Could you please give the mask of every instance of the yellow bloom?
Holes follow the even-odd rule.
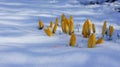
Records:
[[[71,20],[73,20],[73,16],[71,14],[70,19]]]
[[[87,31],[86,30],[87,26],[85,25],[88,23],[85,22],[83,26],[82,33],[84,38],[87,38]]]
[[[94,33],[92,34],[91,34],[88,40],[88,48],[94,48],[96,44],[96,37]]]
[[[112,36],[114,31],[114,27],[112,26],[110,26],[109,29],[109,36],[111,37]]]
[[[65,25],[64,27],[65,22],[63,21],[62,20],[61,27],[63,32],[65,33]]]
[[[64,22],[69,26],[70,22],[69,19],[65,18]]]
[[[101,38],[97,40],[96,43],[97,44],[102,44],[104,42],[104,38]]]
[[[44,25],[41,19],[39,22],[39,28],[42,29],[43,29]]]
[[[82,32],[84,38],[86,38],[90,36],[91,32],[91,23],[90,19],[87,19],[83,25]]]
[[[70,40],[69,45],[72,46],[76,46],[76,35],[74,34],[72,34]]]
[[[64,29],[65,33],[69,33],[69,28],[68,24],[64,22]]]
[[[102,31],[102,35],[104,38],[105,31],[106,33],[107,22],[105,20],[103,26]]]
[[[87,19],[86,24],[87,22],[86,26],[87,28],[86,29],[88,37],[90,36],[91,32],[91,23],[90,19]]]
[[[63,21],[64,21],[66,17],[65,16],[63,13],[61,16],[61,24],[62,22]]]
[[[55,24],[58,25],[58,18],[56,18]]]
[[[56,23],[53,29],[53,33],[55,33],[58,27],[58,25]]]
[[[74,33],[74,22],[72,18],[72,16],[70,16],[70,20],[69,29],[69,34],[72,35],[70,34]]]
[[[96,28],[94,24],[92,24],[92,30],[94,34],[96,32]]]
[[[54,24],[51,20],[49,28],[50,26],[51,28],[55,25]]]
[[[53,36],[54,35],[49,27],[46,29],[44,29],[44,32],[49,36]]]

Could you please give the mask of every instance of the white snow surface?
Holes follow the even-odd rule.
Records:
[[[79,3],[79,1],[83,2],[84,0],[33,0],[0,0],[0,67],[120,67],[120,39],[117,38],[117,33],[120,33],[120,13],[114,10],[115,7],[120,7],[120,5],[119,1],[112,3],[106,3],[99,5],[100,4],[90,5],[83,5]],[[68,17],[73,14],[73,20],[74,18],[75,26],[80,23],[80,32],[77,31],[77,28],[75,28],[75,33],[77,36],[77,47],[70,47],[69,44],[70,36],[63,33],[60,34],[61,29],[59,26],[59,28],[53,37],[49,37],[45,34],[43,30],[39,30],[38,27],[38,21],[41,19],[44,23],[46,27],[48,26],[50,21],[51,21],[55,22],[55,18],[58,17],[59,19],[59,25],[60,23],[60,18],[62,13],[63,13]],[[113,36],[113,40],[108,41],[110,40],[105,39],[105,43],[98,45],[97,44],[95,48],[87,48],[87,43],[88,39],[83,38],[81,34],[82,26],[82,25],[86,19],[88,19],[89,18],[96,26],[97,31],[96,33],[97,39],[101,37],[101,33],[102,27],[104,20],[106,20],[108,25],[113,25],[115,29],[114,35]],[[90,0],[85,0],[85,1],[89,1]]]

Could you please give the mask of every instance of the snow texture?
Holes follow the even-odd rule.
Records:
[[[97,4],[91,5],[92,4],[86,5],[80,3],[90,3],[88,2],[92,0],[0,0],[0,67],[120,67],[120,38],[116,35],[120,34],[120,13],[116,10],[114,9],[119,8],[120,8],[120,0],[117,1],[112,3],[108,3],[104,2],[106,0],[98,0],[105,3],[101,4]],[[53,37],[49,37],[45,34],[43,30],[39,30],[38,27],[38,21],[41,19],[44,23],[46,27],[49,25],[50,21],[51,21],[55,22],[55,18],[58,17],[59,19],[59,25],[60,23],[60,18],[62,13],[63,13],[68,17],[73,14],[73,20],[74,18],[75,26],[80,23],[80,32],[77,31],[77,28],[75,28],[75,32],[77,36],[77,47],[72,47],[68,46],[69,42],[70,36],[63,33],[60,34],[61,29],[60,26],[56,33]],[[82,26],[84,22],[84,21],[89,18],[96,26],[97,31],[96,33],[97,39],[101,37],[102,26],[105,19],[107,21],[107,25],[113,25],[115,29],[114,36],[113,34],[112,40],[109,40],[105,39],[105,43],[98,45],[97,44],[95,48],[87,48],[87,43],[88,39],[83,38],[81,33],[82,29]]]

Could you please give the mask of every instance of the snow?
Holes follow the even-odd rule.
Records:
[[[92,0],[29,0],[31,1],[25,0],[0,0],[0,31],[0,67],[89,67],[87,66],[94,67],[118,67],[120,66],[119,61],[120,63],[120,39],[117,38],[117,33],[119,33],[120,35],[120,23],[119,19],[120,17],[120,13],[114,10],[114,9],[119,7],[120,6],[120,2],[118,1],[117,1],[113,3],[107,3],[91,5],[84,5],[79,2],[85,2],[85,3],[90,1]],[[38,27],[38,21],[41,19],[44,23],[46,28],[49,24],[51,20],[52,21],[55,22],[55,18],[58,17],[60,23],[60,17],[63,12],[68,18],[71,14],[72,15],[75,22],[75,26],[80,23],[80,32],[78,32],[76,26],[75,29],[75,33],[77,36],[77,47],[71,47],[69,46],[69,42],[70,36],[63,33],[60,34],[61,29],[60,26],[56,33],[53,37],[49,37],[45,34],[43,30],[39,30]],[[115,27],[115,31],[113,36],[113,40],[110,41],[106,39],[104,43],[96,46],[95,48],[87,48],[87,43],[88,39],[83,38],[81,34],[82,28],[84,21],[89,18],[91,19],[91,20],[96,26],[97,31],[96,32],[97,39],[101,37],[101,34],[102,26],[105,19],[107,22],[107,26],[112,25]],[[104,2],[104,0],[100,1]]]

